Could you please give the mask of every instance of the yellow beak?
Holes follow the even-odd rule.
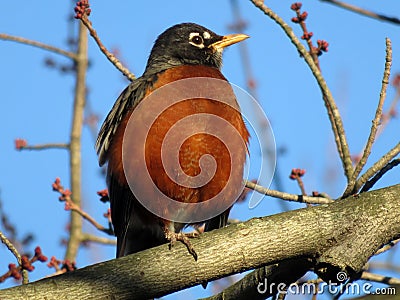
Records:
[[[210,45],[209,48],[215,51],[221,51],[226,47],[244,40],[248,38],[249,38],[249,36],[244,34],[232,34],[224,36],[223,36],[222,40],[216,42]]]

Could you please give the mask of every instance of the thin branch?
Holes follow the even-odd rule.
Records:
[[[353,190],[357,191],[372,177],[382,169],[395,157],[400,153],[400,142],[390,150],[384,155],[371,167],[357,180],[355,185]]]
[[[395,118],[396,114],[396,107],[400,99],[400,93],[399,88],[396,88],[397,90],[396,94],[394,98],[391,103],[390,107],[388,108],[387,113],[383,113],[382,121],[379,127],[377,135],[378,135],[382,132],[389,122],[390,121]]]
[[[379,100],[374,119],[372,122],[370,133],[365,147],[361,158],[357,164],[344,194],[345,197],[353,193],[358,192],[354,190],[354,186],[357,178],[361,171],[365,165],[371,152],[372,146],[375,140],[378,127],[381,121],[383,107],[386,97],[387,85],[388,87],[392,60],[392,48],[390,39],[386,37],[386,51],[385,66],[383,76],[382,83]]]
[[[125,67],[122,64],[115,55],[114,55],[109,51],[107,49],[103,44],[100,39],[96,31],[92,26],[92,24],[89,20],[86,14],[84,14],[80,19],[82,22],[86,27],[98,46],[101,51],[112,64],[129,80],[132,81],[136,79],[136,76],[132,73]]]
[[[90,216],[87,212],[83,211],[79,204],[71,198],[72,192],[68,189],[64,189],[59,178],[56,178],[55,182],[52,185],[53,191],[60,193],[59,201],[65,202],[65,210],[70,210],[75,212],[79,214],[83,218],[92,224],[98,230],[110,235],[114,235],[110,222],[110,225],[108,229],[99,224],[94,218]],[[83,234],[81,231],[77,238],[81,242]]]
[[[15,257],[17,260],[19,266],[22,267],[22,259],[20,254],[16,248],[6,236],[0,231],[0,239],[1,241],[9,250]],[[22,269],[22,283],[24,284],[28,284],[29,282],[28,271],[24,269]]]
[[[65,143],[48,143],[48,144],[30,145],[24,146],[17,150],[40,150],[57,149],[64,149],[68,150],[69,148],[69,144]]]
[[[395,239],[397,240],[394,240],[389,243],[378,250],[374,255],[375,256],[385,252],[393,248],[396,244],[400,242],[400,239]]]
[[[304,176],[305,172],[305,170],[304,169],[294,168],[294,170],[293,168],[289,177],[292,180],[296,180],[297,183],[300,189],[302,197],[303,196],[307,196],[307,195],[302,177]],[[307,202],[307,207],[309,207],[313,205]]]
[[[105,233],[109,235],[114,235],[114,233],[112,229],[108,228],[106,228],[100,224],[91,216],[86,212],[84,211],[76,204],[69,199],[70,200],[66,200],[68,209],[69,209],[76,212],[86,220],[93,225],[96,229]]]
[[[82,242],[93,242],[101,244],[110,245],[116,245],[116,240],[97,236],[95,235],[84,233],[82,235]]]
[[[383,175],[394,167],[400,164],[400,159],[395,159],[389,163],[378,172],[374,177],[367,181],[365,185],[363,187],[360,192],[365,192],[371,189],[373,186]]]
[[[4,40],[13,41],[24,44],[40,48],[51,52],[65,56],[74,60],[76,60],[76,54],[72,52],[61,49],[47,44],[24,38],[10,35],[4,33],[0,33],[0,39]]]
[[[269,189],[259,185],[250,181],[245,181],[245,185],[249,188],[254,190],[262,194],[276,198],[278,198],[284,200],[302,203],[317,204],[327,204],[333,202],[335,202],[331,199],[322,197],[315,197],[299,195],[291,194],[278,191]]]
[[[275,13],[260,0],[251,0],[251,2],[279,25],[284,31],[293,44],[294,44],[310,68],[320,87],[328,113],[331,111],[333,116],[330,120],[333,132],[334,132],[336,145],[341,159],[345,175],[348,181],[349,181],[353,172],[353,168],[349,149],[344,130],[343,124],[338,109],[331,93],[321,73],[310,54],[293,32],[290,26],[286,23]]]
[[[396,284],[396,285],[400,284],[400,278],[396,278],[392,277],[384,276],[364,271],[361,276],[361,279],[364,280],[378,282],[390,285],[392,285]]]
[[[329,3],[340,7],[351,11],[365,16],[380,20],[380,21],[384,21],[392,23],[399,25],[400,23],[400,19],[399,19],[395,17],[390,17],[370,11],[356,6],[339,1],[335,0],[320,0],[320,1]]]
[[[397,266],[396,264],[385,262],[384,262],[375,261],[368,264],[369,269],[374,269],[387,270],[400,273],[400,266]]]

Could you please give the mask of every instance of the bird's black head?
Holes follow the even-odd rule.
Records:
[[[182,23],[169,28],[160,35],[155,42],[148,60],[145,73],[156,73],[169,68],[181,65],[206,65],[211,67],[220,68],[222,64],[222,51],[224,47],[231,45],[247,38],[249,36],[242,34],[235,34],[224,36],[219,35],[204,27],[193,23]]]

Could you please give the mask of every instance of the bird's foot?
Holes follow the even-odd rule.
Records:
[[[197,261],[197,254],[190,242],[189,238],[194,238],[199,236],[200,235],[196,232],[188,233],[181,233],[183,232],[176,233],[167,229],[165,229],[165,235],[166,239],[170,241],[169,248],[171,249],[177,241],[179,241],[183,243],[187,248],[189,253],[194,257],[195,261]]]

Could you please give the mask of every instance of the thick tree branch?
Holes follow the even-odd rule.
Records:
[[[383,245],[400,236],[400,185],[365,193],[329,204],[296,210],[262,218],[256,218],[244,223],[236,224],[204,234],[191,242],[199,255],[198,261],[194,261],[183,244],[178,244],[170,251],[166,244],[132,255],[80,269],[73,272],[21,286],[0,291],[0,299],[62,299],[67,295],[72,299],[144,299],[163,296],[169,293],[233,274],[299,257],[312,259],[316,272],[325,280],[335,280],[338,271],[346,271],[349,277],[360,272],[370,257]]]

